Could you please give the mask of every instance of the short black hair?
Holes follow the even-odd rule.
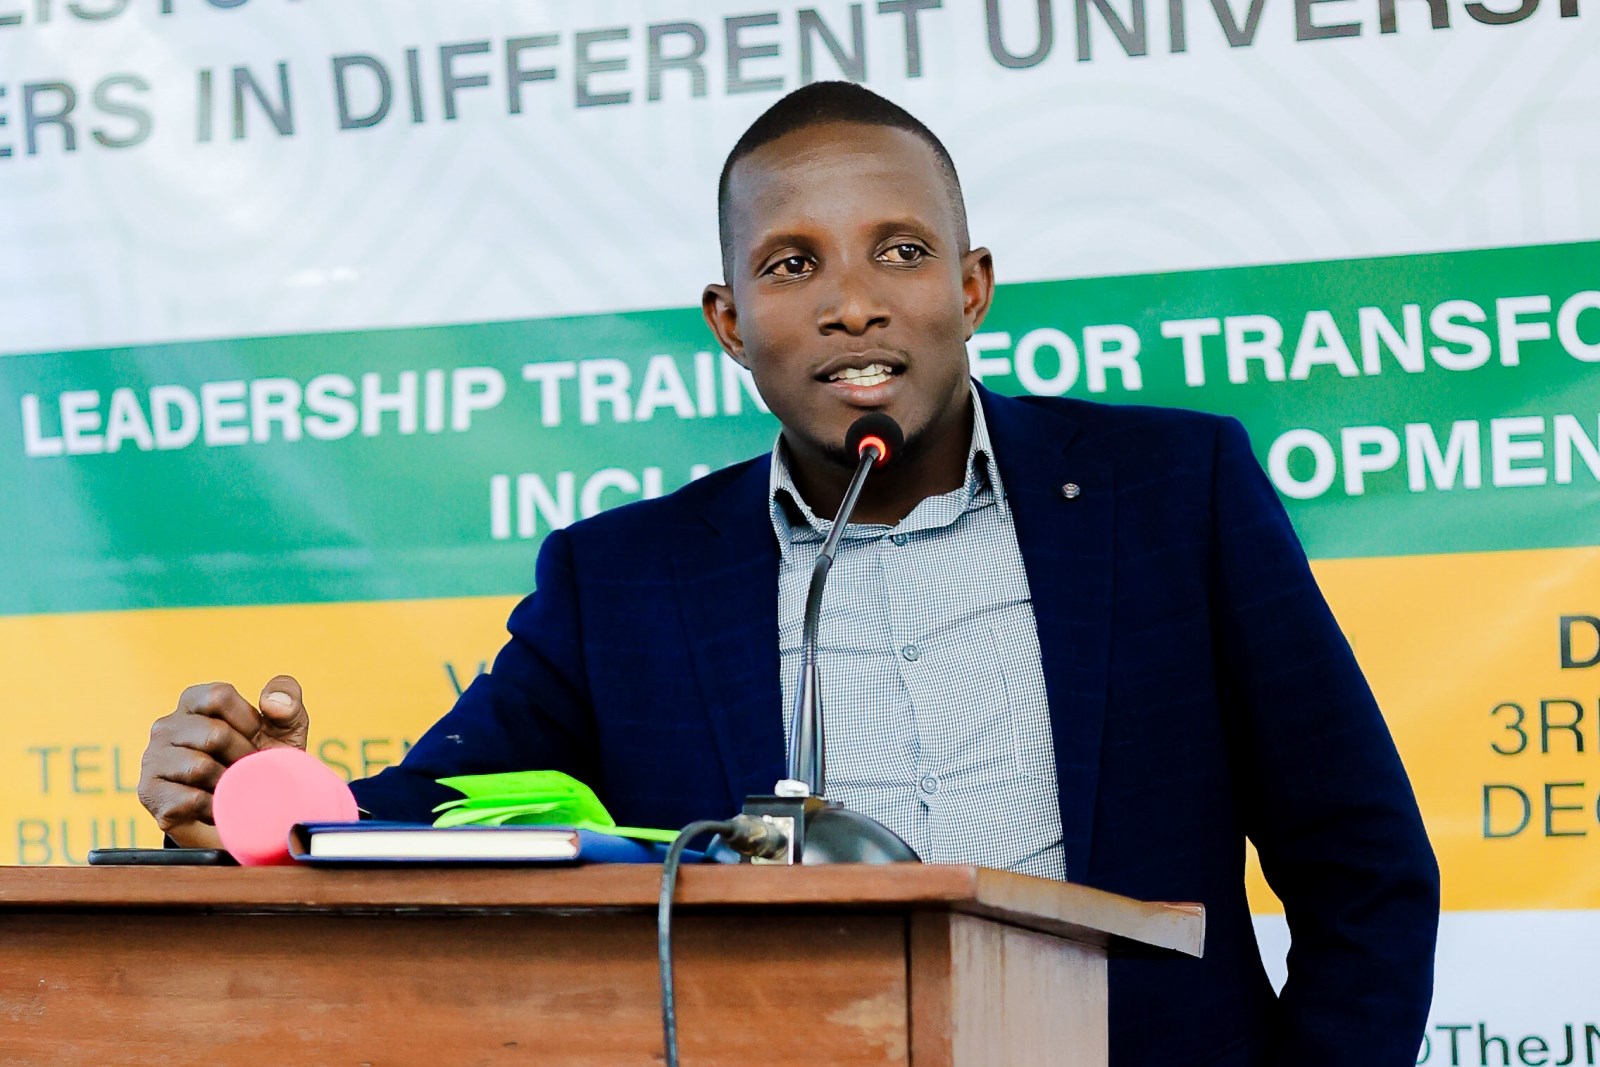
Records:
[[[900,106],[862,86],[848,81],[823,81],[810,84],[785,95],[754,121],[732,148],[722,168],[718,185],[719,239],[726,281],[732,281],[732,237],[728,206],[728,192],[732,170],[739,161],[760,148],[788,134],[817,125],[838,122],[891,127],[914,134],[933,150],[947,185],[962,254],[969,250],[970,244],[964,199],[954,162],[945,146],[928,127]]]

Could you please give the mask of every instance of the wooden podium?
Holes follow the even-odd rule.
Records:
[[[36,868],[0,868],[0,1063],[42,1065],[408,1065],[649,1065],[663,1062],[654,914],[661,872],[655,867],[521,868]],[[697,867],[683,870],[674,921],[682,1067],[883,1064],[941,1067],[1105,1064],[1106,1060],[1106,952],[1201,952],[1204,914],[1197,905],[1139,903],[1086,888],[967,866]]]

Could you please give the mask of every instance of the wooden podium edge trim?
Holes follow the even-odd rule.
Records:
[[[639,865],[544,868],[475,866],[404,866],[354,868],[0,867],[0,911],[129,908],[206,911],[411,910],[470,912],[488,910],[654,909],[659,891],[659,869]],[[1194,904],[1144,903],[1086,887],[964,865],[852,866],[830,867],[688,867],[681,872],[677,904],[686,908],[759,906],[933,910],[944,909],[977,915],[1116,951],[1153,948],[1199,957],[1204,941],[1204,909]]]
[[[1203,955],[1205,932],[1205,910],[1202,904],[1182,902],[1142,902],[1081,885],[1068,885],[1070,892],[1062,893],[1056,883],[980,868],[970,868],[976,875],[976,897],[970,905],[957,904],[957,910],[1060,936],[1066,939],[1107,949],[1110,954],[1145,952],[1152,948],[1199,958]]]

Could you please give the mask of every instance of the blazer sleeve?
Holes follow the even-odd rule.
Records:
[[[1407,775],[1370,689],[1314,578],[1282,504],[1253,455],[1243,427],[1229,418],[1218,432],[1214,469],[1214,595],[1218,666],[1239,762],[1241,805],[1266,878],[1284,905],[1292,941],[1272,1063],[1277,1067],[1364,1066],[1414,1064],[1430,1007],[1439,905],[1438,870]]]
[[[432,822],[434,806],[459,795],[435,782],[440,777],[531,769],[557,769],[593,785],[597,780],[596,744],[583,643],[578,581],[569,533],[558,530],[546,536],[536,564],[536,590],[517,605],[508,621],[509,640],[498,653],[489,673],[476,677],[449,712],[424,734],[399,764],[351,785],[362,810],[375,818]]]

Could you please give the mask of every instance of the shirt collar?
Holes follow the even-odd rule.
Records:
[[[781,432],[773,448],[769,486],[769,508],[774,528],[781,545],[802,541],[820,541],[832,527],[832,519],[817,516],[803,498],[793,480]],[[988,431],[983,407],[975,385],[970,382],[973,420],[964,484],[958,489],[938,499],[956,498],[957,505],[948,521],[971,508],[993,502],[1005,508],[1005,494]],[[901,528],[912,526],[920,528],[941,524],[936,522],[916,522],[926,505],[926,500],[900,523]],[[868,530],[887,529],[867,526]]]

